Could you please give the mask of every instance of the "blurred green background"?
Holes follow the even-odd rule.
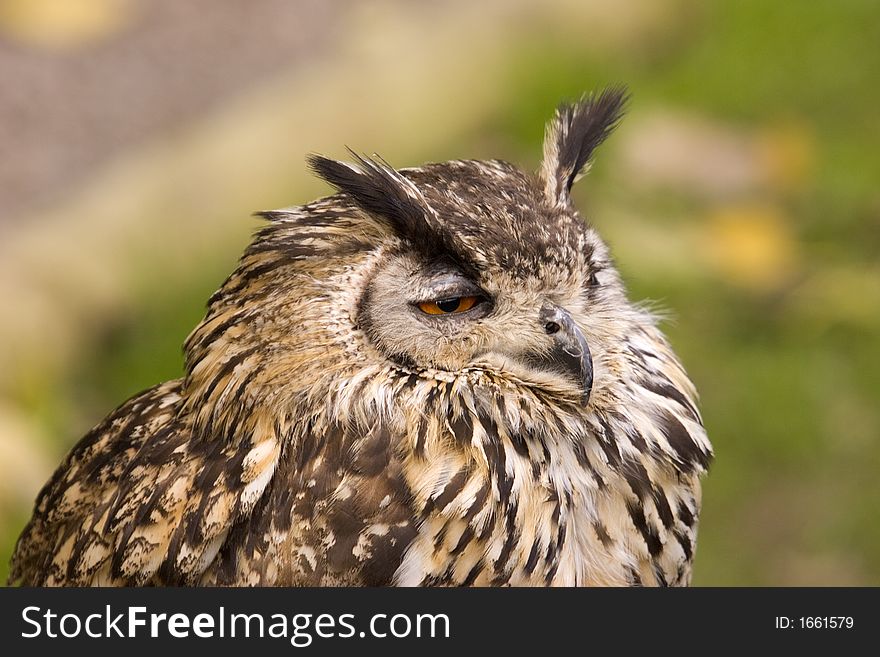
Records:
[[[306,173],[302,157],[312,150],[343,157],[345,144],[404,166],[454,157],[503,157],[533,169],[538,164],[543,127],[557,102],[609,83],[625,82],[633,94],[630,114],[576,192],[579,205],[611,243],[634,299],[650,299],[666,311],[666,330],[702,394],[703,414],[718,458],[706,483],[694,582],[699,585],[880,585],[880,339],[880,4],[872,0],[702,2],[698,0],[347,2],[115,0],[0,0],[0,144],[0,291],[4,302],[0,340],[0,578],[39,488],[76,439],[119,403],[139,390],[181,374],[181,342],[203,313],[205,300],[233,267],[257,223],[250,212],[305,202],[328,190]]]

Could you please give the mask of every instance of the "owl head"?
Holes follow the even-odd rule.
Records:
[[[627,95],[622,88],[613,88],[560,107],[546,129],[542,163],[535,175],[503,161],[453,161],[397,171],[381,159],[352,155],[349,163],[312,155],[309,166],[339,193],[302,206],[261,214],[269,220],[244,255],[239,267],[210,301],[208,315],[186,342],[188,378],[201,413],[216,413],[223,400],[309,408],[332,396],[335,404],[373,385],[368,397],[386,408],[412,378],[471,384],[482,381],[514,391],[527,391],[582,414],[626,403],[628,388],[662,370],[662,384],[691,406],[692,387],[648,313],[629,302],[605,243],[572,205],[571,187],[621,118]]]
[[[381,226],[385,233],[380,255],[363,287],[352,319],[381,357],[407,370],[453,372],[469,369],[490,370],[588,402],[595,375],[594,358],[603,357],[609,338],[608,315],[625,303],[619,279],[611,266],[606,247],[573,206],[569,192],[575,180],[588,166],[595,148],[607,137],[621,116],[626,94],[615,88],[572,105],[563,105],[547,129],[543,162],[536,176],[503,161],[455,161],[396,171],[381,160],[354,156],[350,164],[315,155],[308,160],[314,171]]]

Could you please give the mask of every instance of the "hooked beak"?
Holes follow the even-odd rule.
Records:
[[[575,380],[582,390],[582,403],[585,407],[589,400],[593,382],[593,368],[590,350],[583,333],[565,309],[547,303],[541,310],[539,318],[545,332],[553,337],[553,346],[551,351],[535,359],[535,364],[545,368],[559,372]]]

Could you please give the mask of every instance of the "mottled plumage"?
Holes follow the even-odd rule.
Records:
[[[569,189],[621,116],[624,93],[615,88],[561,108],[548,128],[541,171],[531,176],[502,161],[456,161],[397,171],[381,161],[357,157],[352,165],[312,156],[310,166],[340,193],[303,206],[271,212],[236,270],[210,300],[206,317],[186,340],[186,376],[143,392],[120,407],[76,446],[41,493],[14,555],[10,582],[45,585],[680,585],[689,583],[700,503],[700,480],[712,457],[691,384],[650,313],[628,301],[605,244],[570,204]]]

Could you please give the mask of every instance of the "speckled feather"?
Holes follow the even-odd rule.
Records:
[[[605,244],[571,206],[567,190],[621,115],[624,92],[615,89],[562,108],[549,128],[541,171],[533,177],[504,162],[455,161],[396,172],[381,161],[358,158],[350,165],[315,157],[310,164],[341,193],[300,207],[272,212],[236,269],[210,301],[206,317],[186,340],[186,376],[143,392],[118,408],[75,447],[40,494],[13,558],[10,582],[34,585],[680,585],[689,583],[700,504],[700,480],[712,457],[689,379],[649,313],[628,301]],[[589,341],[596,374],[587,406],[569,380],[525,369],[488,347],[447,368],[466,349],[451,339],[407,346],[408,339],[374,326],[376,283],[398,263],[431,259],[438,251],[492,294],[507,336],[518,336],[517,316],[546,296],[566,307]],[[469,340],[495,346],[489,315]]]

